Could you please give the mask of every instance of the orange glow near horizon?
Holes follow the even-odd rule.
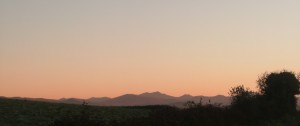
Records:
[[[271,72],[285,69],[300,72],[299,64],[300,30],[300,1],[274,1],[270,0],[262,1],[258,0],[248,1],[231,0],[227,1],[133,1],[80,1],[75,0],[71,2],[63,1],[0,1],[0,96],[15,97],[51,98],[55,99],[66,97],[86,98],[93,97],[114,97],[126,94],[137,94],[158,91],[174,96],[180,96],[184,94],[213,96],[218,94],[226,95],[231,87],[242,84],[256,91],[256,81],[259,75],[267,71]]]

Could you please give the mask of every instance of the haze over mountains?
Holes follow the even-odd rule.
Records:
[[[88,99],[70,98],[63,98],[56,100],[52,99],[36,98],[29,98],[13,97],[13,99],[19,99],[36,101],[53,102],[58,103],[77,104],[81,104],[85,101],[86,102],[90,105],[103,106],[132,106],[153,105],[170,105],[182,107],[187,101],[191,101],[198,102],[201,100],[203,104],[205,104],[209,103],[214,104],[229,105],[231,100],[230,97],[221,95],[211,96],[192,96],[188,94],[183,95],[179,97],[176,97],[168,95],[163,93],[157,92],[146,92],[138,95],[134,94],[127,94],[119,96],[114,98],[104,97],[92,97]],[[298,100],[298,105],[300,105],[300,100]]]

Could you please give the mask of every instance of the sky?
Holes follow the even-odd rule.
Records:
[[[227,95],[230,88],[238,85],[242,85],[256,91],[256,81],[262,73],[276,71],[284,69],[300,72],[300,0],[183,0],[66,0],[55,1],[51,0],[0,0],[0,96],[15,97],[53,98],[72,97],[83,98],[107,96],[114,97],[124,94],[139,94],[145,92],[159,91],[174,96],[179,96],[184,94],[213,96],[218,94]]]

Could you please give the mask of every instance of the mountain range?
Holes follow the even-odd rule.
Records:
[[[81,104],[84,101],[91,105],[108,106],[132,106],[153,105],[171,105],[180,106],[187,102],[188,101],[200,102],[200,100],[205,104],[210,102],[211,104],[216,103],[224,105],[229,105],[230,103],[230,97],[227,97],[222,95],[212,96],[213,97],[205,96],[197,96],[185,95],[178,97],[171,96],[163,93],[157,92],[148,92],[137,95],[135,94],[127,94],[119,96],[114,98],[102,97],[97,98],[93,97],[88,99],[75,99],[77,98],[62,99],[58,100],[63,103]]]
[[[62,98],[57,100],[53,99],[37,98],[31,98],[13,97],[10,98],[14,99],[18,99],[36,101],[51,102],[58,103],[77,104],[81,104],[84,102],[88,103],[89,105],[102,106],[133,106],[154,105],[167,105],[182,106],[188,101],[200,102],[200,99],[203,104],[211,103],[212,104],[217,103],[215,104],[229,105],[230,103],[230,97],[225,96],[221,95],[213,96],[193,96],[186,94],[179,97],[175,97],[162,93],[158,92],[147,92],[140,94],[127,94],[119,96],[114,98],[104,97],[92,97],[87,99],[73,98]]]
[[[227,96],[220,95],[212,96],[192,96],[188,94],[183,95],[179,97],[176,97],[168,95],[163,93],[157,92],[144,92],[146,93],[138,94],[127,94],[119,96],[114,98],[104,97],[92,97],[87,99],[71,98],[62,98],[57,100],[53,99],[35,98],[31,98],[11,97],[14,99],[19,99],[36,101],[51,102],[59,103],[76,104],[81,104],[84,102],[88,103],[89,105],[102,106],[133,106],[154,105],[169,105],[181,107],[188,101],[193,101],[199,103],[200,101],[204,104],[208,104],[209,103],[214,104],[229,105],[231,101],[231,98]],[[300,100],[298,100],[298,105],[300,105]],[[298,99],[300,99],[299,96]]]

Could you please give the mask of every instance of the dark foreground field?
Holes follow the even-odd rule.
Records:
[[[258,125],[265,126],[300,126],[300,113],[291,116],[287,116],[274,120],[275,119],[257,120],[256,119],[250,120],[244,119],[243,115],[233,111],[228,111],[226,108],[218,107],[214,105],[208,105],[190,104],[190,108],[184,109],[180,109],[168,106],[148,106],[126,107],[105,107],[82,105],[77,105],[56,103],[52,103],[11,99],[0,98],[0,125],[4,126],[74,126],[123,126],[127,125],[134,126],[179,126],[183,125],[190,126],[194,125],[201,126],[220,125],[218,126],[231,125],[245,125],[254,126]],[[241,117],[228,117],[231,116],[235,116],[237,115]]]
[[[70,104],[54,103],[31,101],[22,100],[8,99],[0,98],[0,126],[47,126],[52,124],[56,121],[75,121],[76,118],[88,118],[88,120],[99,123],[104,124],[116,123],[128,120],[128,119],[142,117],[148,117],[149,113],[152,108],[142,107],[106,107],[79,105]]]

